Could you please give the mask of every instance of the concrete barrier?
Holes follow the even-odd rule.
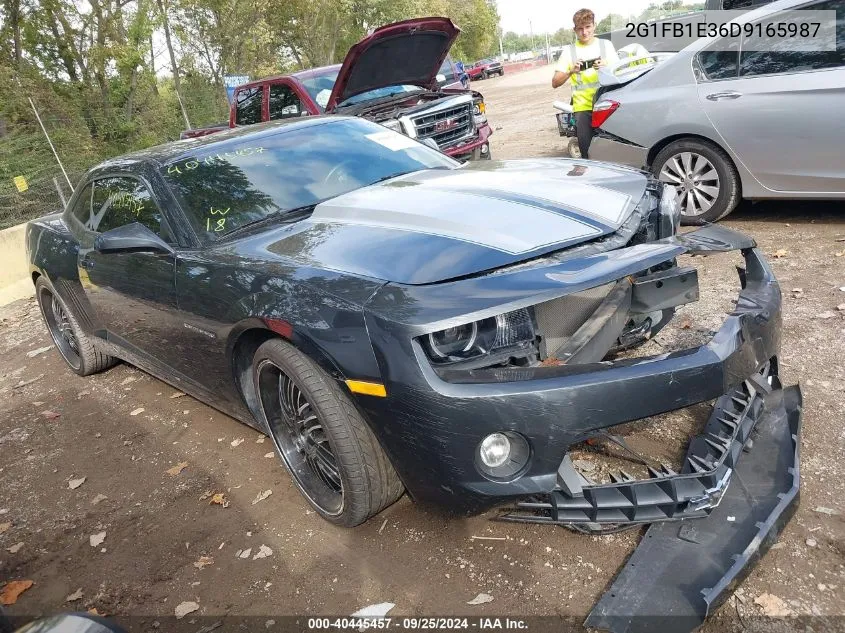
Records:
[[[0,231],[0,306],[6,305],[14,301],[34,295],[34,287],[29,272],[25,249],[25,223]]]

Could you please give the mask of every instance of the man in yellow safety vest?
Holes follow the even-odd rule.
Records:
[[[552,80],[552,88],[558,88],[570,80],[572,91],[572,104],[575,115],[578,143],[582,158],[589,158],[589,148],[593,137],[592,118],[593,102],[599,87],[598,69],[619,61],[618,54],[610,41],[595,37],[595,15],[590,9],[581,9],[574,14],[574,29],[577,39],[576,43],[563,49],[557,63]]]

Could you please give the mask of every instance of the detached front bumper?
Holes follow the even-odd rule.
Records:
[[[650,526],[639,545],[607,591],[596,604],[585,622],[586,627],[620,633],[645,633],[657,630],[668,633],[684,633],[696,629],[713,610],[725,600],[777,538],[797,508],[799,497],[799,455],[802,403],[800,390],[796,387],[774,390],[766,397],[763,412],[754,429],[753,444],[746,444],[747,453],[737,465],[730,486],[723,495],[720,503],[707,518],[676,523],[658,523]]]
[[[557,517],[584,523],[645,522],[685,515],[694,506],[706,507],[699,499],[707,493],[715,499],[726,483],[725,472],[745,441],[758,404],[749,402],[749,415],[743,414],[734,427],[715,420],[711,425],[718,438],[703,438],[689,475],[673,489],[658,481],[630,485],[620,493],[622,497],[642,494],[653,502],[607,504],[602,490],[579,490],[566,475],[565,459],[570,447],[608,428],[716,399],[752,384],[756,395],[768,377],[754,378],[768,365],[775,374],[781,334],[781,292],[770,268],[750,239],[721,227],[711,226],[682,236],[549,266],[441,285],[406,287],[376,295],[366,324],[386,378],[387,398],[359,398],[359,405],[365,410],[412,497],[463,512],[477,512],[493,506],[539,497],[558,509]],[[488,314],[475,307],[494,300],[512,310],[523,306],[507,300],[510,292],[538,296],[564,286],[574,292],[616,280],[687,253],[727,251],[741,249],[747,266],[739,273],[743,286],[734,309],[708,344],[659,356],[548,367],[473,370],[446,376],[432,368],[414,337],[431,328],[430,308],[413,323],[416,306],[468,305],[467,312],[482,318]],[[531,446],[531,460],[519,476],[502,482],[482,474],[475,463],[480,441],[492,432],[518,432]],[[561,495],[568,487],[577,504],[562,504],[547,498]],[[403,310],[404,325],[378,315]],[[719,443],[719,449],[710,450],[708,440]],[[619,496],[617,490],[607,492],[608,497]],[[725,415],[741,415],[736,408]]]
[[[652,524],[633,556],[588,618],[586,626],[623,633],[657,630],[686,632],[698,626],[774,541],[796,506],[799,492],[800,389],[781,387],[776,365],[781,343],[781,291],[769,265],[751,239],[717,225],[689,233],[622,249],[452,283],[385,290],[374,297],[366,325],[385,372],[388,398],[359,398],[412,497],[461,511],[477,511],[504,503],[517,508],[500,519],[577,526],[586,533],[614,526]],[[440,324],[445,309],[460,302],[475,319],[524,307],[519,296],[542,297],[567,296],[670,263],[681,254],[701,255],[740,250],[746,266],[738,269],[741,289],[735,306],[708,344],[655,356],[521,369],[511,367],[450,372],[434,370],[414,338]],[[612,427],[712,400],[716,401],[703,433],[690,442],[682,468],[651,468],[643,480],[622,473],[610,483],[597,485],[574,471],[569,448]],[[494,431],[516,433],[527,439],[532,451],[525,470],[505,482],[481,474],[476,458],[480,441]],[[689,293],[678,268],[675,274],[655,279],[652,290]],[[649,298],[636,293],[623,306]]]

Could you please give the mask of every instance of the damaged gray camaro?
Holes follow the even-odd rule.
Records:
[[[636,170],[598,162],[559,160],[491,161],[462,165],[432,149],[363,119],[309,117],[305,120],[232,131],[152,149],[98,166],[87,174],[64,213],[31,222],[26,241],[39,304],[57,347],[74,371],[87,376],[121,357],[269,435],[301,493],[326,520],[345,527],[359,524],[408,492],[413,499],[466,513],[506,506],[502,520],[564,525],[592,534],[650,524],[640,545],[589,616],[587,625],[619,632],[654,629],[654,617],[669,616],[662,630],[694,628],[771,544],[797,504],[801,395],[797,387],[782,388],[778,376],[782,293],[754,240],[717,225],[678,235],[679,212],[674,190]],[[698,346],[636,357],[632,350],[660,335],[679,307],[699,300],[697,269],[677,263],[680,256],[716,256],[733,251],[743,256],[735,305],[710,340]],[[584,442],[604,442],[632,454],[623,437],[632,424],[658,424],[648,418],[713,402],[711,415],[674,464],[637,454],[639,477],[622,468],[607,481],[595,481],[576,469],[573,455]]]

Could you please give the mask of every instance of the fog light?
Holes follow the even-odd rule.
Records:
[[[501,433],[494,433],[484,438],[479,447],[480,458],[483,464],[489,468],[497,468],[505,464],[510,456],[511,450],[511,443],[507,436]]]
[[[489,149],[487,144],[486,143],[481,145],[481,153],[482,155],[487,154],[487,153]]]

